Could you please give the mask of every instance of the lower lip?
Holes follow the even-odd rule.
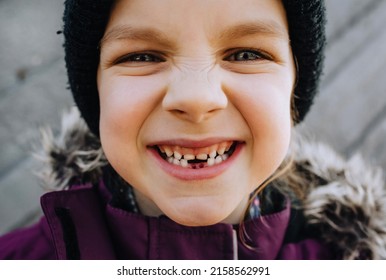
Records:
[[[152,149],[148,149],[152,157],[154,157],[159,166],[167,173],[172,176],[182,180],[188,181],[193,180],[201,180],[210,179],[220,175],[224,172],[233,164],[240,154],[244,144],[238,144],[235,149],[233,153],[227,160],[215,165],[208,167],[196,169],[185,168],[177,165],[171,164],[165,160],[160,156],[156,150]]]

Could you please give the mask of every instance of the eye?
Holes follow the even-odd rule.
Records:
[[[157,55],[150,53],[136,53],[134,54],[129,54],[119,58],[115,61],[114,60],[114,64],[127,63],[154,63],[163,62],[166,60],[161,57]]]
[[[226,57],[225,60],[230,61],[240,62],[244,62],[260,60],[272,60],[272,58],[268,55],[260,51],[254,50],[239,50]]]

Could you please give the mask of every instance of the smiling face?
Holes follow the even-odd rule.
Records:
[[[238,223],[244,214],[250,193],[276,170],[285,156],[289,145],[291,124],[290,104],[295,74],[284,9],[280,1],[252,0],[193,0],[189,1],[169,0],[120,0],[114,5],[101,45],[100,65],[98,71],[98,84],[101,111],[100,122],[100,133],[102,145],[109,162],[120,175],[134,187],[141,211],[145,214],[154,216],[162,213],[180,224],[194,226],[215,224],[219,222]]]

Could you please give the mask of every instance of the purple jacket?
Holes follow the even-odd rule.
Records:
[[[47,187],[56,190],[43,196],[41,202],[45,216],[36,225],[10,233],[0,238],[0,259],[225,259],[386,259],[386,197],[382,173],[369,168],[358,156],[346,161],[325,145],[308,142],[299,138],[294,147],[294,169],[271,183],[273,189],[286,193],[279,208],[275,207],[261,216],[245,222],[245,231],[250,238],[247,242],[251,249],[240,241],[238,226],[220,224],[204,227],[187,227],[179,225],[164,216],[156,218],[146,217],[126,210],[113,201],[118,197],[107,190],[103,181],[113,193],[118,191],[113,182],[106,179],[104,170],[108,167],[98,139],[91,135],[75,111],[63,123],[62,132],[56,140],[48,136],[53,134],[47,133],[43,144],[46,163],[50,163],[42,173]],[[119,193],[127,188],[118,181]],[[82,181],[81,187],[68,188]],[[277,196],[270,201],[278,202]],[[293,195],[296,189],[298,196]]]
[[[321,259],[332,258],[328,249],[319,242],[313,239],[308,239],[295,243],[285,243],[284,241],[290,218],[290,206],[288,202],[285,210],[249,221],[244,225],[255,249],[247,248],[238,237],[238,226],[223,224],[201,227],[190,227],[182,226],[163,216],[155,218],[127,212],[113,207],[107,203],[109,196],[102,183],[99,188],[83,187],[67,191],[52,192],[43,196],[41,200],[42,206],[45,216],[34,226],[11,233],[0,238],[0,259],[257,259]]]

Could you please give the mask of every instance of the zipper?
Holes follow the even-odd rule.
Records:
[[[234,228],[232,231],[233,239],[233,260],[238,260],[238,245],[237,232]]]

